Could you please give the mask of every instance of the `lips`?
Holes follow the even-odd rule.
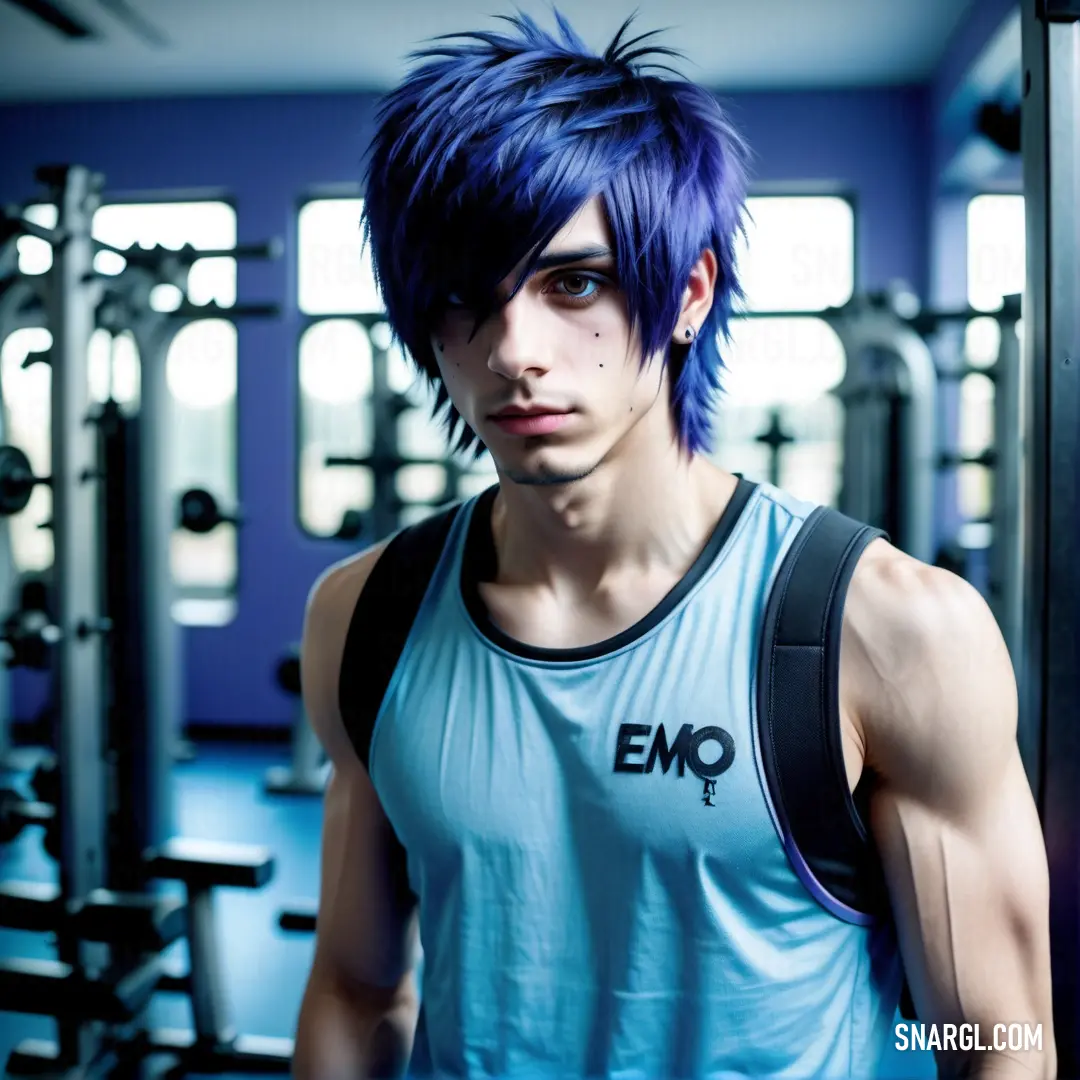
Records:
[[[525,408],[511,406],[491,415],[493,419],[506,419],[520,417],[531,417],[551,415],[563,415],[571,411],[551,406],[532,406]]]
[[[572,411],[557,410],[552,407],[537,407],[526,409],[510,407],[492,416],[492,420],[505,434],[521,436],[535,436],[550,435],[571,421]]]

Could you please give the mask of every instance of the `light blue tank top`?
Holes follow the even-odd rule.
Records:
[[[681,583],[638,625],[597,647],[548,651],[516,644],[487,620],[470,575],[462,575],[465,542],[481,496],[462,506],[379,712],[370,750],[370,774],[389,820],[407,852],[410,884],[418,899],[423,965],[421,1008],[409,1076],[676,1078],[872,1078],[891,1035],[903,975],[891,924],[855,925],[826,910],[803,884],[786,856],[760,764],[754,696],[762,621],[773,577],[812,506],[768,485],[742,484],[707,546]]]

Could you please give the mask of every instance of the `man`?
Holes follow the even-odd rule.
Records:
[[[729,474],[706,460],[728,316],[739,292],[734,253],[743,213],[747,151],[711,96],[692,84],[645,72],[624,28],[602,57],[591,56],[561,17],[557,39],[520,16],[509,34],[478,34],[435,48],[382,107],[367,176],[366,231],[391,326],[435,388],[458,448],[487,447],[499,471],[496,488],[328,570],[311,592],[301,655],[305,707],[335,767],[326,795],[317,953],[298,1022],[295,1070],[301,1080],[343,1080],[408,1065],[409,1075],[528,1077],[871,1077],[889,1040],[905,976],[922,1023],[979,1023],[985,1047],[996,1024],[1042,1024],[1042,1048],[986,1051],[951,1045],[938,1056],[946,1074],[1028,1078],[1054,1076],[1049,970],[1047,869],[1037,816],[1016,747],[1016,686],[1004,643],[984,602],[964,580],[918,562],[867,532],[823,646],[839,659],[824,692],[769,659],[767,607],[795,581],[795,553],[838,520],[776,489]],[[821,699],[833,723],[822,735],[795,720]],[[417,933],[424,952],[422,994],[412,975]]]

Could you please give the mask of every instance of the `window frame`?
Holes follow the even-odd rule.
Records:
[[[990,488],[986,497],[992,515],[994,495],[994,467],[975,463],[969,463],[953,468],[951,481],[954,486],[956,511],[961,524],[958,536],[963,547],[970,551],[986,551],[986,544],[969,545],[964,538],[972,535],[986,539],[981,532],[968,529],[965,534],[965,527],[973,525],[981,527],[985,522],[985,516],[969,515],[965,506],[967,487]],[[964,201],[964,242],[965,306],[970,313],[963,322],[965,345],[967,328],[976,319],[996,317],[995,312],[974,308],[971,299],[971,207],[976,200],[986,197],[1004,197],[1024,200],[1025,193],[1020,185],[1011,181],[998,184],[987,183],[967,194]],[[997,360],[984,370],[967,372],[956,384],[956,448],[958,453],[969,453],[962,445],[965,411],[964,384],[973,377],[990,379],[994,394],[998,391],[992,375]],[[976,475],[971,471],[976,469],[980,484],[965,483],[964,476]],[[988,446],[993,446],[999,434],[995,431]],[[963,359],[967,363],[966,350]]]
[[[291,384],[294,392],[293,425],[293,521],[302,536],[316,542],[355,545],[356,541],[346,541],[311,531],[302,519],[302,496],[304,480],[302,458],[304,446],[303,413],[304,394],[300,378],[301,347],[305,336],[317,322],[335,319],[357,319],[363,312],[322,312],[314,314],[305,313],[300,307],[300,220],[303,209],[312,202],[346,199],[364,199],[364,192],[359,184],[346,184],[314,186],[294,200],[290,234],[294,241],[295,256],[289,301],[290,310],[295,313],[297,327],[292,344]],[[817,198],[834,198],[846,203],[852,216],[852,250],[851,255],[852,293],[846,302],[859,293],[860,257],[860,221],[858,192],[849,185],[826,182],[809,182],[794,184],[786,182],[759,182],[750,186],[747,200]],[[820,318],[827,307],[806,310],[774,312],[763,309],[752,312],[752,319],[795,317]],[[742,316],[732,315],[732,321],[741,321]],[[450,457],[450,447],[445,454]]]
[[[833,198],[847,204],[852,218],[852,234],[851,265],[852,293],[843,303],[848,304],[860,292],[860,237],[861,233],[860,202],[857,191],[847,184],[837,184],[825,181],[794,184],[784,181],[766,181],[751,185],[747,200],[818,198]],[[751,309],[748,315],[733,314],[731,322],[797,319],[814,319],[826,323],[822,316],[830,307],[813,309]],[[723,437],[718,433],[715,451],[710,456],[715,460],[723,458],[725,444]],[[784,412],[791,405],[778,404],[770,407],[779,410],[782,422]],[[732,442],[727,445],[746,445],[741,442]],[[842,440],[840,450],[842,455]]]
[[[238,196],[225,188],[204,188],[156,189],[151,192],[128,191],[103,199],[98,209],[116,206],[149,206],[176,203],[187,204],[212,202],[227,205],[232,212],[239,232],[240,213]],[[239,530],[244,527],[242,522],[235,526],[235,574],[230,586],[189,586],[173,581],[174,603],[182,605],[186,602],[228,602],[230,606],[229,618],[222,623],[214,622],[214,626],[230,624],[237,618],[241,590],[244,578]],[[228,317],[225,310],[214,318],[222,318],[232,323],[237,339],[236,360],[237,388],[234,397],[232,442],[234,449],[230,470],[237,505],[242,506],[240,458],[243,424],[240,395],[240,327],[235,317]],[[241,304],[240,271],[243,260],[235,260],[237,281],[236,304]],[[170,546],[175,533],[184,531],[175,525],[169,533]],[[181,625],[199,627],[202,623],[184,621]],[[235,508],[226,505],[222,508],[227,512]]]

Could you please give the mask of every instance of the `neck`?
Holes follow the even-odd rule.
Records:
[[[588,595],[611,581],[633,575],[682,577],[703,550],[737,485],[737,479],[700,456],[688,457],[673,444],[668,452],[653,451],[629,461],[607,460],[581,481],[553,487],[522,485],[503,479],[492,512],[492,533],[498,557],[500,583],[551,588],[575,595]]]

